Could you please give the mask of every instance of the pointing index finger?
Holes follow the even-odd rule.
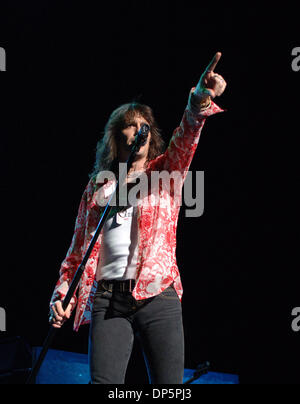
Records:
[[[221,52],[217,52],[212,60],[207,67],[205,71],[206,73],[211,72],[213,72],[219,61],[222,55],[222,53]]]

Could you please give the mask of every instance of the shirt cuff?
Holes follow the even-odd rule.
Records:
[[[188,102],[187,109],[191,118],[193,118],[197,120],[201,120],[218,113],[224,112],[227,111],[221,108],[211,100],[211,101],[210,105],[206,108],[202,109],[200,105],[198,106],[194,103],[196,102],[191,102],[191,98],[193,93],[194,88],[193,88],[190,93]]]

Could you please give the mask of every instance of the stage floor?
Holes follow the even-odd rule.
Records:
[[[88,356],[84,354],[55,350],[52,349],[48,351],[46,358],[41,368],[36,381],[37,384],[89,384],[89,377]],[[239,379],[237,375],[226,374],[214,372],[208,372],[207,374],[203,375],[191,384],[239,384]],[[194,371],[193,369],[185,369],[184,376],[184,382],[192,378]],[[34,355],[36,358],[41,348],[34,347]]]

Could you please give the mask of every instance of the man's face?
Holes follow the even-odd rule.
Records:
[[[141,128],[142,124],[146,124],[150,126],[148,122],[140,115],[136,115],[127,122],[125,128],[121,131],[120,154],[127,157],[130,153],[134,144],[137,134]],[[151,137],[151,132],[149,132],[148,138],[146,144],[140,148],[139,152],[135,155],[139,158],[147,158],[149,150]]]

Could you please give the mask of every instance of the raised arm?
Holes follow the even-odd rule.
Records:
[[[196,87],[192,88],[190,94],[187,107],[184,113],[181,123],[175,130],[165,153],[153,162],[152,169],[172,171],[180,171],[184,179],[191,163],[197,147],[202,129],[207,117],[224,111],[211,100],[222,95],[227,85],[222,76],[214,72],[215,69],[221,57],[221,53],[218,52],[204,71]]]

